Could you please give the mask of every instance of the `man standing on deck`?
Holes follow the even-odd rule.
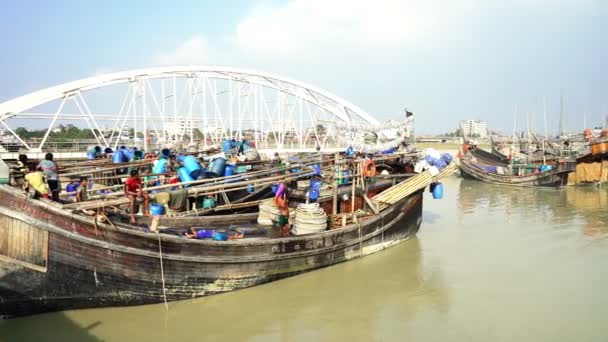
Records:
[[[131,224],[136,224],[135,215],[135,203],[138,196],[144,199],[144,213],[146,216],[150,216],[149,209],[149,196],[143,190],[142,183],[138,170],[133,169],[130,173],[130,177],[125,181],[124,186],[124,190],[125,194],[130,201],[130,206]]]
[[[45,156],[45,160],[42,160],[38,165],[44,173],[52,196],[53,201],[59,202],[59,194],[61,190],[59,181],[58,172],[58,168],[57,164],[53,160],[53,154],[48,152]]]
[[[280,212],[278,219],[278,223],[280,228],[279,237],[286,237],[290,236],[289,225],[289,208],[288,203],[287,188],[285,184],[280,184],[279,188],[274,198],[275,204],[278,208]]]

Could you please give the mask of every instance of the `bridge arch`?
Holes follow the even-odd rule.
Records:
[[[338,127],[362,125],[378,125],[378,121],[359,107],[329,92],[309,84],[269,73],[227,67],[207,66],[176,66],[139,69],[105,74],[66,83],[44,89],[0,103],[0,126],[6,130],[28,150],[42,150],[60,122],[84,121],[92,133],[96,144],[115,147],[128,135],[135,141],[140,140],[147,150],[153,143],[182,142],[193,144],[199,139],[203,145],[216,144],[224,138],[241,138],[246,136],[265,143],[270,147],[304,147],[311,144],[324,145],[346,138],[329,127]],[[32,124],[35,118],[46,131],[35,143],[27,142],[16,130],[16,126]],[[122,96],[121,108],[109,109],[111,101],[90,98],[88,94],[96,94],[110,88],[112,94]]]

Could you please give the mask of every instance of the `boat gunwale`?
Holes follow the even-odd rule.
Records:
[[[332,237],[339,234],[349,233],[364,226],[371,225],[391,214],[406,201],[411,201],[421,191],[417,191],[395,204],[388,210],[385,210],[379,214],[371,216],[362,222],[352,223],[339,229],[327,230],[318,233],[266,239],[248,239],[222,241],[189,239],[168,234],[160,234],[116,227],[103,223],[97,223],[98,228],[117,231],[155,241],[159,239],[180,244],[197,244],[201,246],[243,247],[272,245],[297,241],[311,241],[322,238]],[[126,249],[131,249],[135,251],[148,252],[144,249],[125,246],[100,239],[96,239],[79,234],[27,215],[14,212],[10,209],[0,206],[0,213],[26,221],[35,221],[36,226],[46,226],[41,228],[54,233],[58,233],[70,238],[75,238],[80,241],[98,246],[102,248],[107,248],[111,245],[119,246]],[[20,195],[27,201],[37,201],[32,204],[59,215],[73,219],[90,226],[94,225],[93,218],[80,216],[55,206],[52,202],[48,203],[28,198],[25,194],[15,193],[15,195]],[[327,249],[317,248],[309,251],[323,253]],[[383,227],[376,231],[381,232],[388,225],[383,222]],[[5,191],[8,186],[0,186],[0,191]],[[201,258],[191,257],[197,261],[202,261]],[[280,254],[278,258],[284,258],[288,256]],[[289,256],[300,256],[290,252]],[[152,253],[156,258],[160,253]],[[186,255],[179,258],[191,258]],[[45,229],[51,225],[53,229]],[[165,258],[172,254],[164,255]]]
[[[542,183],[542,180],[554,176],[558,176],[565,173],[566,174],[574,172],[574,169],[568,170],[557,168],[537,174],[529,174],[520,176],[514,175],[501,175],[497,173],[492,173],[482,169],[469,160],[461,159],[460,164],[461,171],[462,171],[474,178],[481,180],[486,180],[492,183],[497,184],[515,186],[548,186],[552,184],[548,183]],[[532,184],[535,182],[540,182],[540,184]],[[509,181],[514,180],[515,182]]]

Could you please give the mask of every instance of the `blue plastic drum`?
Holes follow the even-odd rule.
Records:
[[[435,187],[434,185],[432,192],[432,195],[434,199],[442,199],[443,195],[443,187],[442,183],[435,183]]]
[[[150,207],[150,214],[154,216],[157,216],[164,215],[165,211],[165,209],[163,205],[157,204],[151,204]]]
[[[194,156],[185,156],[183,160],[183,164],[189,175],[193,178],[196,178],[201,175],[202,169],[200,164]]]

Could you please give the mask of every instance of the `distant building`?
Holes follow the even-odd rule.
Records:
[[[273,121],[270,128],[267,132],[277,132],[292,133],[296,133],[297,129],[297,128],[295,120],[286,120],[282,121]]]
[[[460,126],[463,133],[466,137],[471,137],[474,135],[483,138],[487,136],[487,125],[485,121],[475,120],[464,120],[460,122]]]
[[[167,133],[172,136],[177,135],[186,135],[190,134],[190,131],[197,128],[197,124],[196,120],[190,119],[179,118],[177,119],[169,119],[165,124],[165,129]]]

